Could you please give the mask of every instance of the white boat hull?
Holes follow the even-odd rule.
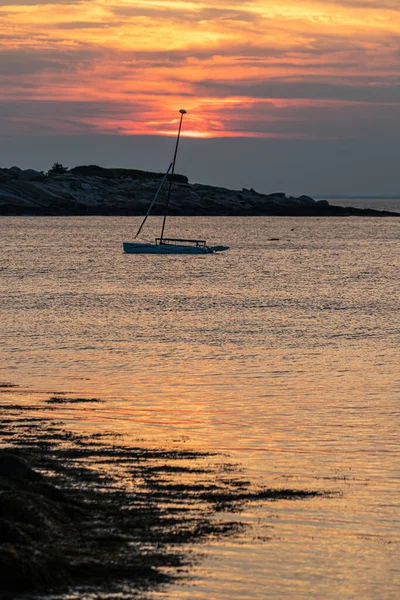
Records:
[[[187,245],[167,244],[139,243],[135,243],[123,242],[123,248],[125,253],[134,254],[209,254],[214,253],[214,249],[206,246],[202,246],[200,247]]]

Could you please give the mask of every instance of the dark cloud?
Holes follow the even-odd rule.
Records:
[[[72,21],[70,22],[64,22],[57,24],[57,29],[73,30],[74,29],[107,29],[111,27],[119,26],[121,24],[115,23],[110,24],[110,23],[87,21]]]
[[[390,78],[368,77],[332,77],[330,82],[326,76],[324,81],[302,79],[298,76],[297,80],[283,79],[270,79],[260,82],[237,81],[217,82],[213,80],[203,80],[194,84],[194,91],[202,95],[206,92],[216,97],[237,97],[305,99],[346,101],[370,103],[400,103],[400,78],[394,81]]]
[[[398,130],[392,125],[400,120],[400,104],[336,103],[332,102],[325,104],[319,102],[304,104],[294,102],[252,101],[244,101],[233,105],[213,106],[208,126],[211,134],[222,135],[224,131],[239,135],[261,135],[302,139],[334,139],[393,140],[398,138]],[[134,101],[134,97],[129,101],[124,102],[62,101],[28,101],[0,102],[0,131],[11,131],[16,122],[25,133],[38,133],[45,127],[55,132],[70,131],[73,123],[72,131],[105,130],[104,123],[115,132],[124,132],[124,126],[121,121],[130,121],[132,125],[140,124],[144,117],[147,118],[149,107],[147,102]],[[97,124],[93,125],[94,117]]]
[[[191,23],[211,21],[256,22],[260,18],[253,12],[240,7],[232,8],[232,3],[230,3],[225,8],[209,7],[202,7],[197,10],[186,10],[179,6],[175,6],[171,3],[167,8],[161,7],[157,5],[128,5],[124,4],[109,7],[110,12],[118,16],[133,17],[131,18],[143,17],[155,19],[163,19],[183,21],[187,23]]]
[[[0,74],[13,76],[14,81],[16,76],[23,75],[28,75],[40,72],[44,70],[55,70],[62,71],[66,68],[64,62],[61,62],[59,57],[55,57],[48,51],[31,52],[22,48],[21,50],[0,50]],[[4,84],[4,79],[2,83]]]
[[[93,2],[96,0],[0,0],[0,6],[19,6],[52,5],[56,5],[71,4],[76,5],[82,2],[93,1]]]
[[[78,47],[72,50],[42,48],[38,47],[14,49],[0,48],[0,75],[7,75],[14,78],[14,82],[18,85],[22,83],[18,76],[23,75],[29,76],[45,71],[63,73],[65,72],[70,73],[87,67],[95,63],[97,59],[96,50],[86,46]],[[0,86],[7,83],[2,79]]]
[[[390,141],[398,140],[398,132],[393,127],[393,123],[400,120],[400,105],[360,105],[352,104],[323,106],[318,104],[305,106],[293,104],[281,106],[270,103],[251,104],[251,111],[248,106],[230,108],[226,108],[217,115],[229,128],[234,133],[241,134],[245,133],[257,135],[261,133],[296,139],[308,139],[323,140],[348,139]]]
[[[326,4],[331,5],[333,4],[341,6],[365,9],[363,8],[374,9],[378,10],[387,9],[392,10],[400,12],[400,8],[398,0],[379,0],[379,2],[376,0],[324,0]]]
[[[143,102],[115,102],[111,103],[107,101],[70,101],[38,100],[0,101],[0,118],[6,118],[13,117],[18,118],[22,117],[31,119],[51,117],[57,117],[65,120],[74,119],[77,123],[83,121],[87,118],[108,119],[112,118],[117,119],[135,112],[137,113],[145,110],[148,106]]]
[[[244,22],[242,21],[251,22],[256,22],[260,19],[257,14],[244,8],[236,7],[234,10],[231,5],[225,8],[221,8],[207,7],[198,12],[198,20],[205,21],[212,20],[235,21]]]
[[[109,6],[109,12],[118,16],[137,18],[140,17],[150,18],[156,20],[163,20],[167,17],[169,21],[178,19],[186,22],[188,21],[197,20],[197,13],[190,11],[183,11],[177,7],[172,6],[169,8],[164,8],[156,5],[152,6],[136,5],[122,5],[118,6]]]

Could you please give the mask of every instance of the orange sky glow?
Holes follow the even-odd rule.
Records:
[[[183,135],[200,138],[221,137],[267,137],[302,139],[335,139],[350,135],[348,124],[358,119],[358,131],[362,137],[364,121],[377,119],[390,130],[390,120],[400,109],[400,3],[396,0],[269,0],[250,0],[238,4],[230,0],[201,1],[127,0],[64,0],[0,0],[0,79],[3,132],[12,134],[38,132],[41,128],[47,133],[84,133],[176,135],[180,107],[188,110]]]

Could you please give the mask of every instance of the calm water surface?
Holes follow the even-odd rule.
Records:
[[[124,256],[121,244],[134,236],[137,218],[11,218],[0,218],[2,249],[0,261],[0,314],[1,322],[0,379],[37,390],[60,390],[107,399],[105,405],[63,407],[62,419],[78,431],[113,430],[145,443],[226,452],[244,468],[248,477],[267,486],[286,486],[340,492],[331,498],[276,503],[249,509],[242,517],[255,525],[252,536],[225,541],[201,548],[204,555],[190,582],[154,594],[154,598],[227,599],[396,599],[400,597],[400,556],[399,275],[400,219],[334,218],[181,218],[171,220],[168,235],[206,237],[209,243],[231,245],[229,252],[211,256]],[[161,221],[153,220],[156,231]]]

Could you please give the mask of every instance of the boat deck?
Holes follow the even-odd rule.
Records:
[[[196,247],[206,247],[206,240],[191,239],[177,238],[156,238],[156,244],[159,245],[164,245],[166,244],[171,245],[192,244]]]

